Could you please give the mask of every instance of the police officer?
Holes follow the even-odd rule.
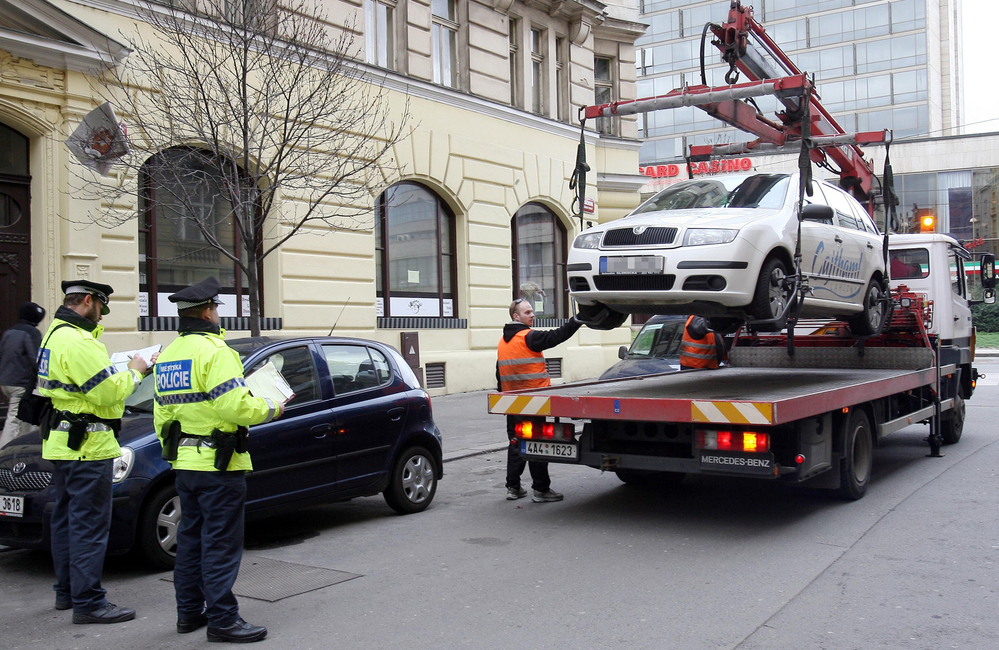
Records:
[[[38,359],[38,387],[40,394],[51,399],[52,409],[42,419],[42,456],[55,466],[53,481],[56,497],[50,525],[51,548],[56,576],[56,610],[73,609],[73,624],[116,623],[133,619],[136,611],[109,603],[100,583],[111,522],[113,459],[122,456],[116,438],[124,408],[124,401],[136,388],[147,371],[147,363],[137,356],[130,361],[126,372],[115,372],[105,346],[99,339],[104,329],[98,322],[109,312],[110,286],[85,280],[62,282],[65,298],[43,340]]]
[[[177,548],[174,578],[178,612],[177,631],[186,634],[207,625],[208,641],[251,643],[265,638],[267,629],[249,624],[240,617],[237,600],[232,591],[241,561],[244,529],[245,473],[253,468],[246,448],[247,426],[265,423],[283,414],[284,405],[252,396],[245,384],[242,364],[237,353],[226,345],[218,312],[220,284],[213,276],[168,297],[178,306],[180,336],[162,352],[155,367],[156,380],[154,422],[166,458],[175,468],[175,483],[181,504],[181,519],[177,533]]]
[[[723,361],[727,359],[727,354],[723,336],[710,328],[710,324],[706,318],[691,315],[686,321],[682,338],[679,354],[681,370],[694,369],[717,369]]]

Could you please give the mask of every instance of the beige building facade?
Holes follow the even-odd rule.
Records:
[[[322,2],[334,22],[356,24],[360,65],[386,89],[391,107],[409,107],[412,127],[391,153],[402,174],[388,180],[371,198],[370,217],[350,232],[321,230],[296,236],[262,263],[265,336],[325,336],[336,322],[336,334],[380,340],[400,348],[402,332],[418,334],[420,362],[433,395],[494,387],[495,348],[514,296],[528,297],[549,327],[572,315],[564,274],[565,254],[583,225],[573,214],[569,182],[580,137],[576,114],[582,104],[635,97],[634,41],[644,32],[636,6],[583,0],[567,2],[496,0]],[[97,103],[93,77],[105,66],[126,63],[130,52],[122,43],[137,19],[133,3],[113,0],[0,0],[0,281],[4,306],[31,299],[53,313],[62,299],[58,286],[63,279],[89,278],[115,287],[104,339],[111,351],[171,341],[176,319],[164,297],[178,288],[169,279],[186,277],[179,263],[156,255],[156,242],[178,244],[185,237],[157,220],[156,208],[140,210],[139,196],[118,208],[137,217],[111,229],[96,227],[88,216],[95,207],[74,193],[75,163],[62,141]],[[585,132],[593,210],[584,220],[597,223],[623,216],[639,202],[637,122],[618,117]],[[600,333],[585,329],[549,355],[564,381],[594,377],[614,361],[618,345],[629,342],[628,328]],[[187,256],[184,263],[200,272],[217,271],[228,289],[224,314],[230,337],[245,336],[247,309],[240,276],[211,257]]]

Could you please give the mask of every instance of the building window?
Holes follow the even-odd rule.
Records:
[[[512,106],[517,107],[521,105],[520,98],[520,93],[521,81],[519,71],[519,30],[520,26],[519,21],[511,17],[509,20],[509,55],[510,77],[510,102]]]
[[[457,54],[458,32],[459,26],[457,12],[456,0],[431,0],[433,19],[432,29],[434,76],[434,83],[454,88],[458,88],[458,65]]]
[[[605,57],[594,57],[595,105],[607,104],[615,101],[614,96],[613,59]],[[614,133],[614,118],[597,118],[595,127],[598,132],[611,135]]]
[[[376,256],[377,316],[382,317],[397,317],[416,316],[454,318],[457,312],[456,290],[455,219],[447,205],[435,194],[420,184],[403,182],[392,186],[378,198],[376,206]]]
[[[557,118],[559,121],[566,122],[570,121],[568,97],[569,88],[567,58],[568,58],[567,39],[563,38],[557,38],[555,50],[556,62],[555,70],[556,80],[556,102]]]
[[[532,111],[536,114],[544,114],[546,106],[544,89],[546,84],[544,49],[545,51],[545,33],[539,29],[532,28],[530,32],[531,48],[531,85]]]
[[[224,180],[207,153],[196,149],[177,148],[166,150],[150,158],[140,170],[139,224],[140,316],[177,316],[176,306],[166,296],[214,275],[222,285],[219,314],[226,317],[249,316],[248,280],[234,261],[210,243],[205,233],[227,251],[246,259],[239,231],[235,226],[232,206],[223,190]],[[261,306],[263,302],[263,288],[261,282]]]
[[[365,31],[366,61],[377,66],[391,69],[395,69],[394,52],[394,15],[395,3],[384,0],[365,0]]]
[[[566,273],[566,230],[558,218],[551,210],[537,203],[527,203],[512,218],[513,281],[514,293],[513,298],[525,298],[531,303],[538,318],[567,318],[568,295],[565,281]]]

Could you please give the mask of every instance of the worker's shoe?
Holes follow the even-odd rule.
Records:
[[[112,603],[107,603],[105,606],[84,614],[73,614],[73,624],[113,624],[128,621],[135,618],[135,610],[128,608],[120,607]]]
[[[61,598],[57,596],[55,602],[54,609],[62,611],[72,609],[73,605],[71,598]]]
[[[205,609],[199,614],[190,618],[184,618],[178,617],[176,625],[178,633],[183,634],[193,632],[208,625],[208,619]]]
[[[220,628],[214,628],[209,626],[207,630],[207,640],[210,642],[221,642],[244,643],[256,642],[265,638],[268,630],[265,627],[252,625],[248,623],[239,617],[236,622],[226,627]]]
[[[511,487],[507,489],[507,500],[515,500],[520,499],[526,497],[528,493],[527,493],[526,489],[520,488],[515,488]]]
[[[563,495],[550,489],[547,489],[542,491],[534,490],[533,493],[532,501],[536,503],[547,502],[555,502],[563,500]]]

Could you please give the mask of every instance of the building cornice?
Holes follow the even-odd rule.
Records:
[[[57,39],[42,35],[0,28],[0,47],[19,57],[27,58],[42,66],[73,70],[85,73],[94,73],[123,61],[130,51],[127,47],[45,0],[0,0],[0,8],[6,5],[22,12],[33,19],[62,35],[65,39]]]
[[[598,173],[596,184],[598,189],[611,191],[638,192],[646,184],[648,180],[645,176],[634,174]]]

